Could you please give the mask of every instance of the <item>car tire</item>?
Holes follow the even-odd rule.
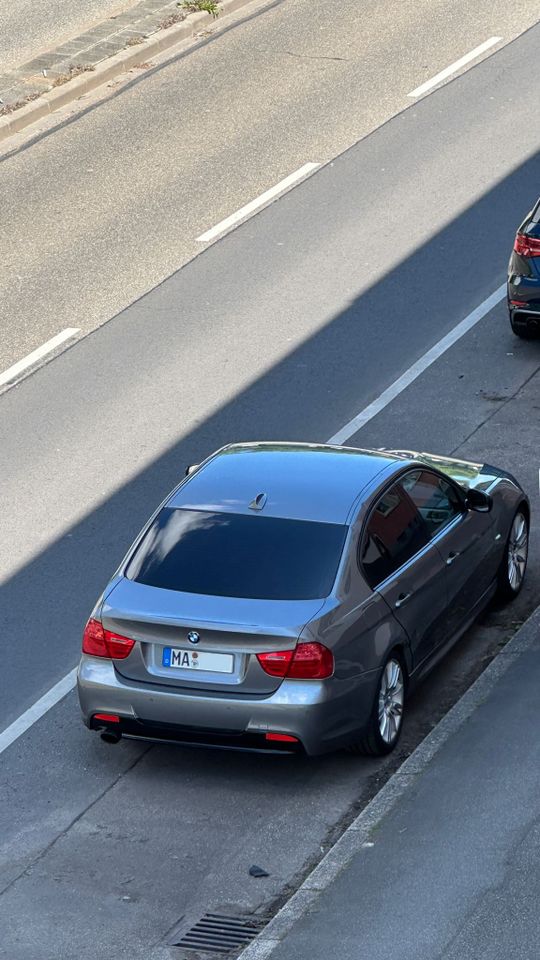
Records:
[[[402,658],[397,651],[393,651],[388,657],[381,672],[368,725],[361,739],[348,747],[350,753],[371,756],[383,756],[390,753],[398,743],[401,733],[403,722],[406,687],[406,673]]]
[[[523,584],[527,566],[529,534],[529,521],[527,513],[522,504],[515,512],[497,576],[497,598],[502,602],[510,602],[516,598],[520,592]]]

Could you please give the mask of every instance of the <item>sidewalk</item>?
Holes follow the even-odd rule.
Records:
[[[325,960],[332,956],[344,960],[539,960],[540,948],[540,607],[475,683],[373,801],[255,943],[242,953],[241,960],[306,960]]]

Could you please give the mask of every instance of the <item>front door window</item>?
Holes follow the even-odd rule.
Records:
[[[402,480],[402,485],[413,502],[423,520],[430,538],[435,536],[457,516],[463,514],[464,507],[459,495],[451,483],[429,471],[418,470],[409,472]]]

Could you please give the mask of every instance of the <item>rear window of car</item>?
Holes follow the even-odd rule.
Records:
[[[317,599],[327,597],[333,586],[348,529],[344,525],[220,512],[164,508],[143,538],[126,570],[127,577],[140,583],[164,589],[200,594],[255,599],[284,600]]]

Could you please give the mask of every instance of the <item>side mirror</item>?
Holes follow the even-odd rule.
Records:
[[[186,477],[190,475],[195,472],[198,468],[200,464],[193,464],[195,465],[191,465],[186,468],[185,475]]]
[[[492,498],[483,491],[473,488],[468,490],[466,496],[466,504],[468,509],[478,512],[487,513],[491,511],[493,504]]]

